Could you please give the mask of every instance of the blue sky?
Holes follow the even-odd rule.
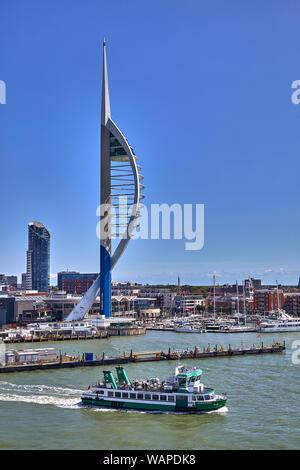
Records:
[[[25,254],[27,247],[27,222],[40,219],[51,232],[51,273],[66,269],[90,272],[98,271],[99,245],[96,235],[96,209],[99,198],[99,159],[102,38],[106,36],[107,46],[112,117],[126,135],[137,153],[145,178],[145,203],[205,203],[205,245],[201,251],[185,251],[182,240],[133,240],[112,274],[115,280],[175,283],[179,274],[183,283],[209,283],[214,272],[221,283],[251,276],[262,278],[266,282],[297,283],[299,275],[299,193],[300,107],[291,103],[292,82],[300,78],[299,43],[299,3],[295,1],[277,1],[159,0],[144,2],[136,0],[73,0],[13,1],[3,0],[1,7],[0,31],[1,57],[0,77],[7,85],[7,103],[0,106],[0,164],[2,205],[0,231],[0,272],[20,275],[25,269]]]

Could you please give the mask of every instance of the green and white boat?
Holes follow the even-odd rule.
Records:
[[[115,378],[111,371],[104,371],[104,381],[88,387],[88,391],[83,393],[81,398],[83,404],[106,408],[147,411],[197,413],[213,411],[225,407],[227,399],[226,395],[219,395],[215,393],[214,389],[205,387],[201,382],[202,370],[197,368],[188,369],[183,365],[178,365],[175,369],[175,375],[168,378],[162,382],[157,378],[152,378],[148,380],[141,379],[130,382],[123,367],[120,366],[116,367],[117,377]]]

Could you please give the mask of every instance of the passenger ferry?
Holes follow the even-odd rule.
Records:
[[[162,382],[157,378],[152,378],[148,380],[137,380],[130,382],[123,367],[120,366],[116,367],[117,377],[115,378],[111,371],[104,371],[104,381],[89,387],[88,391],[83,393],[81,398],[83,404],[107,408],[147,411],[175,412],[194,413],[213,411],[225,407],[227,399],[226,395],[219,395],[215,393],[214,389],[205,387],[201,382],[201,378],[202,370],[195,368],[189,369],[182,365],[178,365],[175,369],[175,375],[168,378]]]

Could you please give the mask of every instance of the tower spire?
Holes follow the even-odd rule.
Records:
[[[109,96],[105,38],[103,44],[103,66],[102,89],[101,120],[101,140],[100,173],[101,188],[100,195],[100,203],[104,213],[100,215],[100,272],[98,277],[67,317],[66,321],[82,319],[91,307],[96,297],[100,294],[100,313],[106,317],[111,317],[111,272],[127,245],[132,235],[132,229],[135,225],[139,216],[140,200],[144,197],[140,192],[144,186],[140,183],[143,177],[138,173],[139,168],[136,163],[136,157],[127,140],[111,118]],[[112,237],[121,239],[112,254],[111,242]],[[122,205],[125,209],[112,215],[111,207],[119,207]],[[118,201],[125,197],[127,202],[119,205]]]
[[[109,97],[108,80],[107,68],[106,51],[106,41],[104,37],[103,42],[103,67],[102,88],[102,97],[101,118],[101,124],[106,125],[107,121],[111,114],[110,111],[110,101]]]

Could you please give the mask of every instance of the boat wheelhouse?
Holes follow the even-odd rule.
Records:
[[[175,374],[162,381],[158,378],[143,379],[135,380],[130,382],[123,367],[120,366],[116,367],[117,377],[114,377],[111,371],[104,371],[104,381],[96,384],[89,387],[88,391],[82,394],[82,404],[119,409],[130,409],[144,411],[181,412],[194,413],[211,411],[219,409],[225,406],[227,398],[225,395],[219,395],[215,393],[214,389],[206,387],[201,382],[201,377],[202,373],[201,369],[193,368],[189,369],[182,365],[178,365],[175,370]]]

